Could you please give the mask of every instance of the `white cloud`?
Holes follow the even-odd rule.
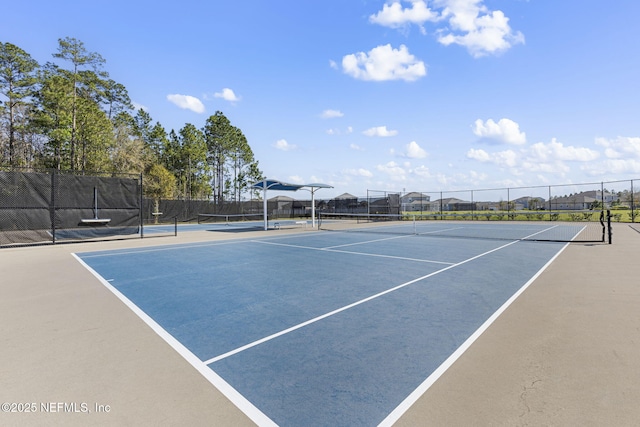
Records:
[[[494,120],[490,119],[485,122],[479,119],[475,121],[473,131],[474,134],[479,137],[492,139],[514,145],[521,145],[526,143],[526,134],[520,131],[518,123],[506,118],[502,118],[496,123]]]
[[[395,162],[393,161],[386,164],[382,165],[375,166],[377,170],[389,176],[389,179],[393,181],[404,181],[406,178],[406,173],[405,169]]]
[[[633,173],[634,174],[640,174],[640,161],[637,159],[607,159],[604,163],[603,170],[601,174],[610,174],[617,175]]]
[[[467,157],[481,162],[491,162],[491,156],[485,150],[481,149],[470,149],[467,153]]]
[[[364,148],[363,148],[356,144],[350,144],[350,149],[357,151],[365,151]]]
[[[148,112],[149,111],[147,107],[145,105],[137,103],[138,102],[132,101],[132,103],[134,110],[139,111],[139,110],[143,110]]]
[[[596,138],[596,144],[605,148],[605,155],[607,158],[614,159],[634,157],[640,160],[640,137],[619,137],[616,139],[611,140],[603,138]]]
[[[411,54],[406,46],[401,45],[399,49],[392,48],[390,44],[375,47],[367,53],[361,52],[344,56],[342,60],[343,72],[357,79],[369,81],[382,81],[395,80],[414,81],[426,75],[426,67],[424,63],[418,60]]]
[[[380,127],[375,127],[368,129],[364,131],[363,132],[364,135],[374,137],[374,136],[381,137],[387,137],[394,136],[398,134],[398,130],[388,130],[386,126],[378,126]]]
[[[512,150],[507,150],[493,153],[489,153],[484,150],[480,149],[470,149],[467,153],[467,157],[484,163],[492,163],[502,167],[507,167],[514,168],[517,164],[518,154]]]
[[[296,150],[297,146],[293,144],[289,144],[285,139],[279,139],[273,146],[279,150],[286,151]]]
[[[482,0],[438,0],[437,4],[444,6],[442,16],[449,19],[450,29],[441,29],[438,41],[445,46],[457,44],[466,48],[473,57],[480,57],[491,54],[497,54],[504,51],[517,44],[524,43],[524,35],[518,31],[514,32],[509,25],[509,20],[502,11],[489,11]]]
[[[561,161],[549,162],[542,162],[532,161],[528,159],[523,161],[521,166],[524,171],[529,172],[542,173],[550,175],[558,175],[563,177],[570,172],[571,168],[565,163]]]
[[[202,102],[197,98],[189,95],[173,94],[166,95],[168,100],[180,108],[190,110],[197,113],[205,113],[205,108]]]
[[[371,23],[402,30],[411,25],[418,25],[422,34],[426,34],[425,23],[430,22],[436,24],[444,21],[449,25],[445,27],[439,26],[436,30],[439,42],[446,46],[456,44],[465,47],[473,57],[479,57],[500,53],[517,44],[524,43],[524,36],[521,32],[512,30],[509,24],[509,19],[501,10],[491,11],[484,4],[484,0],[432,0],[429,7],[427,0],[391,0],[386,3],[380,11],[368,18]],[[403,8],[403,3],[410,4]]]
[[[411,4],[411,7],[403,8],[402,1],[395,1],[384,5],[382,10],[375,14],[369,17],[369,22],[391,28],[403,28],[410,24],[418,25],[424,34],[425,31],[423,24],[428,21],[436,22],[439,18],[439,14],[430,9],[424,0],[409,0],[404,2]]]
[[[348,175],[364,177],[369,177],[367,178],[373,177],[373,173],[366,169],[362,168],[357,168],[359,169],[347,169],[342,172]]]
[[[413,172],[417,175],[422,178],[429,178],[433,177],[428,167],[421,165],[413,170]]]
[[[411,141],[406,147],[406,151],[405,155],[410,158],[418,159],[427,157],[427,152],[422,148],[414,141]]]
[[[491,153],[481,149],[470,149],[467,153],[467,157],[482,163],[491,164],[504,168],[509,168],[512,174],[521,175],[525,172],[541,173],[563,177],[571,171],[570,163],[578,163],[581,170],[588,170],[595,174],[598,169],[594,163],[601,156],[598,152],[586,147],[566,146],[555,139],[548,143],[540,142],[519,150],[520,151],[508,150]],[[633,165],[626,165],[625,167],[633,167]]]
[[[494,153],[493,158],[494,156],[494,162],[499,165],[505,165],[503,166],[514,168],[517,164],[517,153],[512,150],[508,150]]]
[[[337,110],[327,109],[328,110],[324,110],[321,114],[321,117],[324,119],[336,118],[343,117],[344,115],[341,111]]]
[[[541,162],[560,161],[571,161],[586,162],[595,160],[599,157],[599,153],[597,151],[584,147],[565,146],[554,138],[547,144],[540,142],[532,145],[528,151],[529,158],[533,161]]]
[[[348,126],[345,130],[341,130],[337,128],[331,128],[326,130],[326,133],[330,135],[340,135],[345,134],[347,135],[352,133],[353,131],[352,127]]]
[[[214,93],[214,97],[217,98],[221,98],[227,101],[232,102],[236,102],[240,100],[241,98],[237,96],[236,95],[232,89],[228,88],[223,88],[221,92],[218,92]]]

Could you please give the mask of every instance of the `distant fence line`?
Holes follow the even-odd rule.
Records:
[[[367,190],[366,196],[355,196],[348,193],[329,199],[315,199],[317,212],[339,213],[397,214],[404,212],[423,212],[428,213],[497,211],[506,212],[523,210],[542,211],[568,211],[616,209],[629,210],[628,220],[635,222],[638,217],[640,202],[640,187],[637,179],[589,183],[467,190],[435,191],[407,191]],[[162,214],[161,221],[176,217],[181,221],[194,221],[199,213],[218,214],[242,214],[263,213],[263,200],[215,203],[211,201],[191,200],[160,200],[159,209]],[[272,218],[307,217],[311,216],[311,200],[300,200],[285,196],[276,196],[268,200],[267,207],[268,213]],[[153,219],[154,201],[145,199],[144,210],[146,219]]]
[[[0,246],[94,239],[116,235],[144,236],[144,224],[155,223],[196,222],[199,214],[248,214],[263,213],[264,205],[262,199],[237,202],[216,202],[204,200],[155,200],[144,197],[144,175],[74,172],[51,170],[38,171],[0,168]],[[316,212],[345,213],[394,214],[418,212],[433,213],[460,212],[464,213],[528,211],[578,211],[611,209],[614,221],[639,222],[640,187],[637,179],[601,182],[487,189],[440,191],[389,191],[367,190],[366,196],[354,196],[348,193],[329,199],[316,199]],[[273,218],[311,217],[311,200],[297,200],[290,197],[278,196],[267,200],[267,213]]]

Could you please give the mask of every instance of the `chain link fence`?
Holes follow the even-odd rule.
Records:
[[[143,197],[142,175],[106,174],[83,174],[53,170],[40,171],[12,169],[0,171],[0,247],[137,236],[143,237],[145,224],[196,222],[199,214],[263,214],[263,200],[215,203],[207,200],[152,200]],[[620,180],[594,183],[469,190],[396,192],[368,190],[366,196],[359,197],[346,193],[333,199],[316,199],[316,212],[363,214],[438,214],[444,218],[446,214],[459,213],[470,219],[498,220],[502,219],[535,218],[552,221],[560,219],[567,221],[600,222],[600,212],[610,209],[613,222],[640,223],[640,180]],[[268,216],[273,219],[311,217],[311,201],[279,196],[271,199],[267,202]]]
[[[140,209],[142,198],[141,176],[137,175],[84,175],[54,170],[41,171],[21,170],[0,171],[0,247],[6,246],[68,242],[136,235],[141,234],[141,220]]]

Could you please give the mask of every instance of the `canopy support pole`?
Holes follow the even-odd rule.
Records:
[[[267,209],[268,211],[267,194],[267,182],[266,178],[263,182],[263,210],[264,226],[264,230],[267,231],[268,229],[268,214]]]
[[[315,229],[316,227],[315,205],[315,190],[318,188],[312,187],[311,188],[311,199],[312,207],[311,205],[312,224],[312,228]]]

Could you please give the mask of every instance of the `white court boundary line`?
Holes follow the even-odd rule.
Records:
[[[246,243],[255,241],[255,238],[241,238],[243,239],[224,240],[212,242],[178,243],[146,248],[120,249],[112,249],[101,251],[86,251],[87,255],[82,256],[85,258],[91,258],[126,255],[141,253],[159,252],[185,249],[200,248]],[[304,232],[299,234],[289,234],[285,235],[264,237],[264,240],[275,240],[288,239],[305,234]],[[310,234],[311,232],[306,232]]]
[[[278,426],[274,422],[250,402],[221,377],[217,374],[163,328],[135,304],[125,296],[81,259],[78,255],[72,253],[73,257],[92,274],[109,290],[128,307],[157,334],[186,360],[190,364],[237,407],[254,422],[260,426]]]
[[[404,413],[433,385],[455,362],[489,327],[552,263],[571,243],[566,243],[538,272],[515,293],[491,316],[430,375],[428,376],[426,380],[422,383],[381,422],[377,427],[390,427],[401,418]]]
[[[123,249],[114,249],[103,251],[96,251],[96,253],[88,252],[83,258],[93,258],[117,256],[126,255],[147,253],[168,251],[184,249],[202,248],[225,245],[242,243],[246,243],[249,240],[224,240],[226,241],[214,242],[210,242],[198,244],[185,244],[181,243],[157,247],[145,248]]]

